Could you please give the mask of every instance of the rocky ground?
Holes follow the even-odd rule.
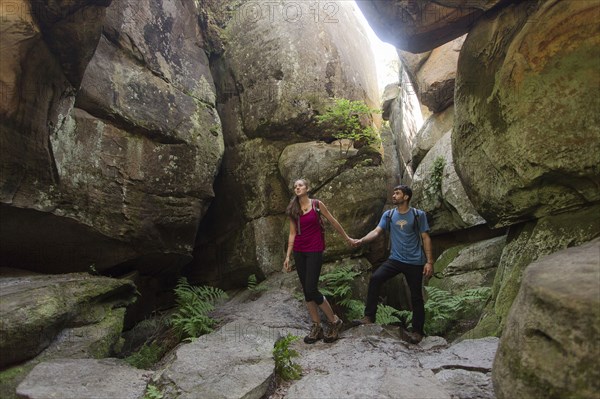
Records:
[[[294,297],[296,274],[280,275],[269,281],[267,290],[261,293],[245,291],[237,294],[219,308],[216,315],[221,321],[219,329],[190,343],[182,344],[167,356],[156,370],[137,370],[114,359],[93,360],[89,359],[55,360],[39,364],[19,386],[16,393],[25,398],[144,398],[148,383],[159,389],[164,398],[272,398],[474,398],[495,398],[491,382],[491,367],[498,343],[498,338],[467,340],[449,346],[441,337],[427,337],[418,345],[408,344],[400,339],[397,328],[383,328],[377,325],[356,327],[345,330],[338,341],[330,344],[320,342],[309,346],[298,340],[290,346],[300,354],[296,361],[303,369],[300,380],[280,383],[274,376],[273,345],[279,337],[289,334],[303,336],[310,326],[302,303]]]

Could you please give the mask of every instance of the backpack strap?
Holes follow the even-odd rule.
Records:
[[[387,226],[387,239],[386,248],[388,252],[391,250],[391,228],[393,212],[394,212],[395,208],[392,208],[386,212]]]
[[[312,207],[315,211],[317,214],[319,219],[319,223],[322,231],[325,229],[323,221],[321,216],[322,216],[319,205],[320,203],[320,201],[315,199],[311,199],[311,203]]]
[[[414,222],[413,226],[417,235],[420,245],[421,249],[425,255],[425,253],[423,239],[420,230],[419,213],[415,208],[411,208],[414,216]]]

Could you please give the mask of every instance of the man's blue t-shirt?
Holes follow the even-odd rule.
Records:
[[[384,212],[378,225],[377,226],[388,232],[388,212],[392,212],[390,236],[391,244],[391,249],[389,259],[396,260],[405,263],[415,265],[423,265],[427,262],[420,243],[420,239],[416,233],[414,210],[418,213],[420,233],[429,231],[429,228],[425,212],[411,207],[405,214],[401,214],[396,208]]]

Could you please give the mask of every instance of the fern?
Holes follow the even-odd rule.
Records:
[[[248,290],[249,290],[256,293],[264,291],[268,288],[267,287],[259,284],[257,278],[255,274],[251,274],[248,278],[247,285]]]
[[[355,278],[360,275],[360,272],[353,271],[351,266],[343,266],[329,273],[322,275],[319,280],[324,284],[320,291],[325,295],[332,298],[340,305],[346,308],[346,316],[349,318],[358,318],[362,317],[364,310],[364,305],[359,301],[352,299],[352,289],[351,285]]]
[[[164,397],[161,391],[155,386],[151,384],[149,384],[146,389],[144,399],[161,399]]]
[[[302,370],[301,366],[293,361],[292,359],[299,356],[299,353],[295,350],[289,348],[290,344],[298,339],[300,337],[289,334],[288,335],[277,340],[274,346],[273,355],[275,362],[275,371],[283,380],[295,380],[300,378]]]
[[[406,310],[397,310],[395,314],[400,320],[403,325],[408,328],[412,326],[412,311]]]
[[[425,305],[425,311],[426,315],[425,328],[428,333],[432,335],[440,335],[448,331],[453,324],[461,318],[466,317],[471,313],[476,310],[478,304],[488,299],[492,289],[485,287],[467,290],[459,295],[453,295],[446,291],[427,285],[426,289],[428,296],[428,300]]]
[[[250,274],[252,275],[248,276],[247,283],[247,288],[250,290],[254,290],[258,284],[256,275],[254,274]]]
[[[401,320],[398,316],[399,311],[392,307],[387,305],[382,304],[378,304],[377,309],[376,319],[376,323],[382,325],[387,325],[401,322]]]
[[[363,302],[358,300],[352,299],[346,299],[338,302],[347,309],[346,314],[347,319],[359,319],[363,317],[364,313],[365,306]]]
[[[186,278],[181,278],[174,290],[178,307],[174,314],[171,317],[170,324],[181,339],[188,338],[194,338],[213,331],[212,327],[217,322],[207,315],[214,309],[214,305],[217,301],[227,298],[227,294],[219,288],[207,286],[191,286],[188,282]]]
[[[351,266],[343,266],[329,273],[323,275],[318,279],[324,284],[321,290],[324,295],[333,297],[339,301],[350,298],[352,291],[351,284],[356,277],[361,273],[353,271]]]

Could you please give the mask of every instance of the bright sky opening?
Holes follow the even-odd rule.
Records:
[[[379,90],[380,94],[382,94],[385,86],[391,83],[395,83],[399,81],[399,60],[396,49],[393,45],[384,42],[379,39],[370,26],[355,1],[354,4],[355,13],[360,22],[363,26],[371,43],[372,52],[374,56],[377,69],[377,74]]]

